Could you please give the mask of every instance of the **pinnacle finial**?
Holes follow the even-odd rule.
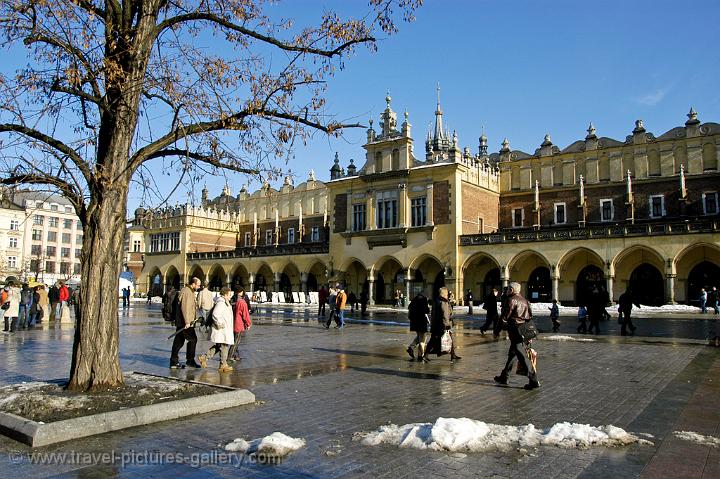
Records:
[[[698,116],[696,111],[691,107],[689,112],[687,115],[688,119],[685,124],[688,126],[691,125],[696,125],[700,123],[700,122],[697,117]]]
[[[392,98],[391,98],[389,89],[388,88],[387,93],[385,99],[386,103],[388,108],[390,108],[390,105]]]

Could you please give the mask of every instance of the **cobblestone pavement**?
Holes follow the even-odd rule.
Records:
[[[137,454],[135,464],[104,464],[90,457],[89,464],[33,465],[27,455],[30,448],[0,436],[0,477],[400,477],[437,475],[452,477],[719,477],[720,449],[682,441],[672,435],[673,431],[687,430],[720,437],[720,352],[698,340],[600,335],[592,342],[537,341],[541,389],[525,392],[523,377],[512,378],[510,387],[497,387],[492,380],[506,358],[507,343],[483,336],[463,322],[457,332],[463,359],[452,365],[446,357],[433,359],[429,364],[409,362],[405,349],[412,338],[406,327],[374,324],[351,324],[343,330],[323,329],[312,313],[301,310],[260,311],[254,327],[241,343],[241,360],[232,374],[218,375],[215,362],[206,370],[167,370],[170,342],[164,340],[173,330],[161,320],[159,310],[136,304],[121,313],[121,359],[123,368],[252,389],[259,402],[255,404],[32,450],[36,452],[59,453],[94,453]],[[594,448],[583,450],[542,447],[526,451],[456,454],[383,446],[369,447],[352,440],[354,432],[373,430],[387,423],[433,422],[437,417],[467,417],[497,424],[547,426],[564,421],[596,425],[612,424],[635,433],[652,434],[654,446],[632,446],[620,449]],[[0,337],[0,383],[62,378],[69,368],[73,328],[56,325]],[[241,464],[193,464],[192,459],[221,452],[221,446],[240,436],[249,439],[267,435],[275,431],[306,439],[307,445],[277,465]],[[139,464],[145,451],[182,454],[189,464]],[[371,319],[393,320],[392,312]],[[201,341],[198,352],[208,344]]]

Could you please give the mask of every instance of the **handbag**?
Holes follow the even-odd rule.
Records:
[[[8,310],[10,307],[10,303],[9,301],[4,303],[0,307],[3,310]]]
[[[446,330],[441,338],[441,353],[450,353],[452,348],[452,336],[450,331]]]
[[[534,320],[531,319],[527,321],[518,325],[518,331],[524,342],[526,342],[537,337],[538,333],[537,329],[535,325]]]

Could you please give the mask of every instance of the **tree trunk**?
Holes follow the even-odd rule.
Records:
[[[102,189],[101,193],[94,194],[88,207],[84,230],[80,300],[80,317],[76,319],[76,325],[70,375],[69,389],[81,391],[110,389],[124,385],[119,359],[119,337],[118,292],[123,252],[128,184],[113,184]]]

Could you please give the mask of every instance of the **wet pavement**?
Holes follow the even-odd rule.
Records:
[[[0,436],[0,477],[415,477],[432,475],[470,477],[719,477],[720,449],[676,439],[671,432],[688,430],[720,438],[720,350],[706,346],[705,338],[715,329],[715,318],[683,319],[670,316],[638,319],[636,337],[618,337],[619,327],[613,320],[601,323],[601,335],[583,337],[593,342],[537,340],[538,370],[542,386],[538,391],[523,391],[523,377],[512,377],[510,387],[498,387],[491,381],[504,362],[509,343],[478,334],[483,317],[458,315],[457,337],[463,359],[452,365],[447,357],[435,358],[428,364],[410,362],[404,350],[412,338],[405,325],[404,312],[374,311],[360,323],[351,318],[345,330],[322,329],[313,310],[300,307],[260,306],[254,316],[254,326],[240,344],[241,358],[233,373],[219,375],[216,360],[205,370],[168,370],[170,342],[164,340],[174,330],[161,319],[159,307],[136,303],[120,313],[122,368],[251,389],[259,403],[32,450],[41,453],[64,454],[65,464],[34,464],[28,447]],[[369,447],[352,440],[354,432],[369,431],[388,423],[432,422],[439,417],[466,417],[498,424],[548,426],[564,421],[596,425],[612,424],[632,432],[652,435],[653,446],[631,446],[619,449],[595,448],[584,450],[541,447],[530,451],[455,454],[384,446]],[[0,334],[0,384],[62,378],[69,369],[73,329],[65,325],[53,325],[12,335]],[[306,439],[308,445],[275,465],[252,464],[246,457],[233,455],[233,464],[224,463],[221,446],[240,436],[250,440],[276,431]],[[576,321],[566,316],[559,334],[574,334]],[[549,318],[538,317],[540,331],[549,331]],[[101,453],[115,453],[113,465],[102,460]],[[184,460],[183,464],[168,463],[170,453]],[[85,454],[69,465],[67,453]],[[198,353],[210,344],[201,340]]]

